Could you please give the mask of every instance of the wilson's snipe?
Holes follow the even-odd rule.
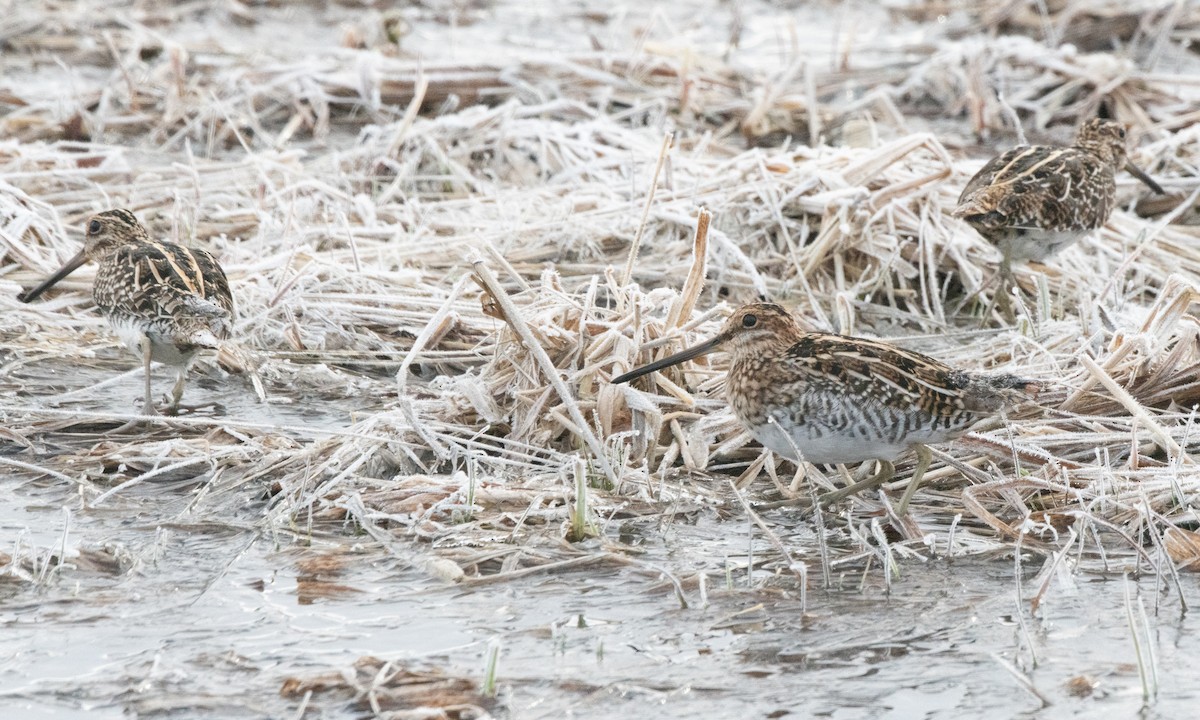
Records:
[[[1116,173],[1124,167],[1156,193],[1162,194],[1163,190],[1156,182],[1126,159],[1126,128],[1116,121],[1093,119],[1083,124],[1072,147],[1038,146],[1016,147],[992,159],[966,184],[953,213],[973,226],[983,237],[999,247],[1003,254],[1001,271],[1006,285],[1013,265],[1031,260],[1041,261],[1057,253],[1106,223],[1114,207]]]
[[[18,298],[29,303],[86,262],[96,261],[98,268],[92,291],[95,303],[125,344],[143,360],[145,371],[145,413],[156,414],[152,396],[150,366],[152,360],[174,366],[178,373],[169,409],[176,411],[183,393],[187,370],[197,353],[207,349],[218,350],[218,361],[229,373],[245,371],[245,355],[229,341],[235,305],[224,272],[209,253],[168,242],[153,241],[134,215],[129,210],[115,209],[96,214],[87,221],[85,248],[45,281]]]
[[[1021,395],[1036,396],[1041,384],[1012,375],[979,375],[953,369],[935,359],[882,342],[833,334],[804,332],[782,307],[758,302],[738,309],[712,339],[615,378],[613,383],[622,383],[724,347],[733,354],[726,382],[726,394],[736,416],[761,444],[790,460],[826,464],[881,461],[882,470],[869,480],[821,497],[827,503],[890,479],[893,471],[891,463],[910,448],[918,452],[919,464],[897,510],[903,513],[931,458],[925,445],[953,440]]]

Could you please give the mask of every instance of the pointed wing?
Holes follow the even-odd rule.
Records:
[[[1007,151],[993,158],[982,167],[968,182],[960,195],[958,202],[960,206],[967,202],[975,194],[982,189],[995,184],[997,175],[1006,176],[1013,167],[1014,162],[1019,160],[1022,156],[1027,155],[1032,148],[1028,146],[1020,146]]]
[[[131,244],[121,248],[105,259],[98,271],[93,293],[96,304],[108,313],[117,313],[178,330],[187,335],[192,328],[206,327],[219,339],[228,338],[234,309],[233,300],[225,274],[212,256],[205,251],[163,242],[144,242]]]
[[[978,227],[987,229],[1038,228],[1045,230],[1064,230],[1080,221],[1086,228],[1098,227],[1108,215],[1100,206],[1106,204],[1102,201],[1095,203],[1072,202],[1077,198],[1082,200],[1080,184],[1098,182],[1105,171],[1099,159],[1075,148],[1056,148],[1045,146],[1016,147],[991,160],[969,181],[960,196],[955,215]]]
[[[931,416],[956,417],[964,413],[991,414],[1019,396],[1036,397],[1043,383],[1009,374],[977,374],[955,369],[934,358],[875,340],[822,333],[807,333],[786,352],[785,361],[792,373],[802,375],[810,385],[822,385],[865,403],[903,409],[917,408]]]
[[[964,390],[970,385],[970,377],[933,358],[881,342],[832,334],[808,333],[787,351],[784,361],[798,374],[802,374],[809,385],[836,392],[853,401],[902,410],[916,409],[932,417],[951,417],[961,414],[969,404]]]

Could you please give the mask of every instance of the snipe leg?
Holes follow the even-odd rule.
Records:
[[[849,496],[878,486],[890,480],[894,475],[894,466],[889,460],[879,460],[880,469],[873,476],[843,488],[823,494],[818,498],[823,507],[829,505]]]
[[[151,364],[152,358],[152,346],[149,338],[144,338],[142,343],[144,371],[144,394],[143,415],[154,416],[160,414],[154,404],[152,386]]]
[[[993,310],[999,310],[1005,322],[1011,324],[1015,322],[1015,313],[1012,306],[1011,291],[1015,284],[1012,271],[1015,239],[1010,237],[992,238],[1002,255],[997,276],[998,280],[998,286],[987,305],[981,319],[981,326],[987,325]]]
[[[1005,321],[1011,325],[1016,321],[1015,309],[1012,302],[1012,291],[1017,285],[1012,271],[1014,258],[1014,244],[1017,240],[1012,239],[1001,243],[1002,253],[1002,259],[1000,269],[1000,286],[995,297],[997,307]]]
[[[178,369],[177,378],[172,390],[170,409],[172,414],[177,413],[179,409],[182,396],[184,391],[186,379],[187,367],[183,366]]]
[[[106,435],[121,434],[137,427],[143,423],[147,417],[154,417],[160,414],[154,405],[152,388],[151,365],[152,348],[148,338],[144,338],[142,344],[144,375],[144,400],[142,410],[143,419],[132,419],[113,429],[105,432]]]
[[[918,461],[911,480],[896,508],[897,515],[902,516],[906,514],[908,506],[932,460],[932,455],[929,449],[923,445],[915,445],[914,449],[917,455]]]
[[[1001,270],[1000,285],[996,297],[996,306],[1008,324],[1014,323],[1016,319],[1015,311],[1012,300],[1012,289],[1016,286],[1009,258],[1005,257]]]

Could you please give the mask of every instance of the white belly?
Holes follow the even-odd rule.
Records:
[[[1001,238],[997,243],[1000,248],[1015,264],[1031,260],[1041,262],[1070,246],[1089,232],[1076,230],[1058,232],[1054,231],[1026,230],[1021,233],[1013,232],[1006,237]]]
[[[858,463],[870,460],[895,460],[908,449],[909,444],[897,444],[875,439],[866,439],[835,433],[823,435],[809,434],[804,427],[796,428],[789,437],[778,424],[771,423],[750,428],[751,434],[763,445],[779,455],[795,461],[805,461],[816,464]]]
[[[182,353],[174,342],[162,336],[144,321],[114,315],[109,318],[110,324],[123,343],[141,360],[143,356],[143,344],[148,341],[151,345],[151,357],[153,361],[184,368],[190,363],[198,350],[194,349]]]

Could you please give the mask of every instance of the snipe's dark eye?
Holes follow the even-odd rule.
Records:
[[[92,235],[96,234],[100,232],[102,227],[100,221],[96,220],[91,220],[88,226],[87,232]]]
[[[744,328],[752,328],[756,326],[758,322],[758,318],[753,314],[748,314],[743,317],[742,323]]]
[[[1126,136],[1126,130],[1123,128],[1119,128],[1118,131],[1118,136],[1123,140]]]

